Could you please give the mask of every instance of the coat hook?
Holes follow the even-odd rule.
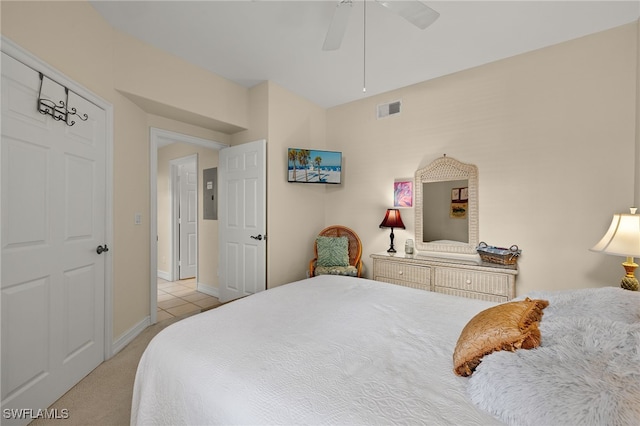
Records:
[[[78,114],[76,108],[68,108],[69,89],[67,87],[60,85],[64,88],[66,97],[65,101],[60,100],[57,104],[53,101],[42,97],[42,91],[44,76],[40,71],[39,75],[40,79],[40,86],[38,98],[38,104],[37,108],[40,113],[44,115],[51,115],[55,121],[64,121],[68,126],[72,126],[76,123],[69,117],[75,115],[83,121],[88,121],[88,114]]]

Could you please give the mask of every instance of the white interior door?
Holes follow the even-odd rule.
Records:
[[[40,84],[39,73],[3,53],[2,60],[1,227],[2,274],[0,287],[1,295],[1,392],[3,416],[7,409],[45,409],[104,360],[104,317],[105,258],[109,253],[97,254],[96,247],[105,244],[106,168],[106,112],[70,91],[68,105],[89,116],[86,122],[74,117],[75,125],[70,126],[36,110]],[[56,102],[66,97],[63,87],[44,78],[42,95]],[[30,420],[28,412],[18,411],[8,419],[3,417],[3,424],[27,424]]]
[[[198,244],[197,233],[197,177],[196,162],[193,158],[192,160],[179,166],[179,259],[179,278],[184,279],[191,278],[196,276],[198,253],[197,248]]]
[[[220,277],[219,300],[224,302],[255,293],[266,289],[266,141],[264,140],[220,149],[219,168],[219,213]]]

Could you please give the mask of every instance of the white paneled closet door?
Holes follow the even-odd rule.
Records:
[[[73,115],[74,126],[38,112],[37,107],[41,79],[39,73],[4,53],[2,57],[1,246],[2,265],[1,288],[1,377],[3,424],[27,424],[39,410],[45,409],[104,360],[105,306],[105,258],[110,252],[97,253],[97,246],[105,247],[106,168],[106,111],[72,92],[68,93],[68,105],[89,118],[85,121]],[[63,87],[44,77],[41,94],[57,103],[67,98]],[[13,410],[7,419],[6,409]]]

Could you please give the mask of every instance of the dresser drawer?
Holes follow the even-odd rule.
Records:
[[[481,293],[512,298],[512,287],[508,275],[488,273],[478,271],[446,268],[436,268],[435,275],[435,285],[438,287],[448,288],[454,290],[467,291],[477,293]]]
[[[430,284],[430,268],[426,266],[422,266],[390,261],[376,261],[374,264],[374,277],[387,278],[386,282],[403,281],[411,282],[429,288]]]
[[[475,292],[457,289],[446,287],[435,286],[434,291],[440,293],[461,297],[488,301],[499,302],[506,302],[509,300],[507,296],[501,296],[493,294]]]
[[[419,289],[422,290],[431,291],[431,287],[429,283],[424,284],[419,282],[413,282],[400,280],[386,277],[382,276],[374,276],[374,280],[384,282],[401,286]]]

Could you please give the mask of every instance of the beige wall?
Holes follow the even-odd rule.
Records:
[[[305,272],[312,255],[312,246],[315,236],[325,225],[325,205],[328,186],[324,185],[296,184],[287,182],[287,147],[322,149],[325,147],[326,131],[326,111],[306,100],[270,82],[269,86],[268,181],[268,241],[267,252],[268,286],[273,287],[306,277]]]
[[[231,135],[219,131],[190,124],[165,117],[152,114],[147,114],[147,123],[149,128],[156,128],[199,138],[221,143],[222,144],[231,144]]]
[[[248,102],[248,125],[246,130],[237,132],[231,135],[231,145],[236,145],[251,142],[268,138],[269,98],[269,91],[270,83],[263,82],[249,89]]]
[[[241,86],[164,52],[121,32],[114,31],[113,75],[115,88],[141,104],[148,111],[159,115],[168,114],[172,117],[177,117],[192,124],[207,127],[229,133],[246,129],[248,117],[248,90]]]
[[[613,213],[627,210],[634,200],[634,162],[638,39],[636,23],[472,69],[382,95],[330,109],[327,114],[327,146],[344,151],[346,183],[340,189],[329,192],[326,199],[326,223],[342,223],[355,229],[363,240],[368,277],[372,275],[369,254],[386,250],[390,231],[377,228],[386,208],[392,206],[392,186],[395,178],[406,177],[443,154],[479,166],[479,209],[480,239],[494,245],[519,245],[523,252],[518,280],[518,295],[534,289],[563,289],[617,284],[623,272],[619,264],[623,259],[587,251],[604,235]],[[402,99],[402,111],[400,115],[375,120],[376,104]],[[396,231],[396,242],[402,245],[406,238],[413,238],[415,218],[413,208],[401,210],[407,230]]]

